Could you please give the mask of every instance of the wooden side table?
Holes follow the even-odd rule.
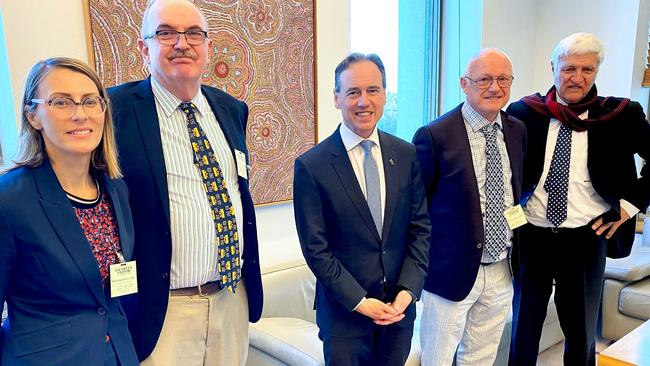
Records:
[[[598,355],[598,366],[650,366],[650,319],[607,348]]]

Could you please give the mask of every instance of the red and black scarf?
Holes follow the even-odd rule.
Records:
[[[557,89],[553,85],[544,97],[538,93],[524,97],[520,100],[532,109],[544,115],[558,120],[573,130],[578,132],[582,132],[599,123],[611,120],[619,114],[629,103],[629,99],[623,97],[608,113],[598,118],[590,118],[581,120],[578,116],[597,104],[597,92],[595,84],[584,98],[579,102],[566,105],[561,104],[556,101]],[[613,98],[605,97],[598,105],[602,107]]]

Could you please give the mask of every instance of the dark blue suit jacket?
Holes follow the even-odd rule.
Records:
[[[135,243],[134,256],[138,264],[139,294],[123,300],[138,357],[142,360],[149,356],[156,344],[162,327],[167,308],[170,285],[170,274],[172,246],[170,230],[170,217],[167,178],[155,102],[149,79],[121,85],[108,89],[116,128],[116,133],[124,179],[131,191],[130,199],[135,230]],[[254,208],[247,179],[240,177],[238,181],[243,209],[243,231],[245,239],[242,274],[247,290],[250,322],[260,319],[263,299]],[[245,153],[248,162],[245,133],[248,113],[246,104],[215,88],[202,86],[201,91],[206,97],[234,154],[235,149]]]
[[[0,303],[6,301],[8,305],[8,318],[0,338],[1,365],[104,365],[106,335],[110,336],[121,365],[137,365],[137,360],[123,311],[118,300],[105,295],[97,262],[67,196],[60,185],[47,158],[38,168],[17,168],[0,177]],[[120,180],[114,181],[104,178],[103,185],[112,205],[118,225],[123,255],[127,260],[131,257],[133,242],[133,229],[126,185]]]
[[[315,306],[317,311],[317,322],[321,333],[333,336],[356,336],[368,334],[375,326],[371,319],[353,310],[364,296],[392,302],[400,289],[404,288],[420,295],[427,269],[430,227],[418,163],[413,145],[379,130],[379,138],[382,152],[386,187],[386,197],[382,239],[378,235],[369,209],[338,131],[295,160],[294,188],[294,206],[297,229],[304,257],[317,279]],[[405,312],[406,317],[398,324],[411,325],[415,316],[415,306],[410,306]]]
[[[452,301],[462,301],[469,293],[475,281],[483,254],[484,229],[477,182],[467,133],[461,111],[462,104],[417,131],[413,139],[421,167],[432,225],[429,274],[423,289]],[[521,194],[522,167],[526,141],[526,132],[523,123],[501,111],[504,137],[512,171],[513,204],[518,203]],[[516,231],[512,241],[516,246]]]

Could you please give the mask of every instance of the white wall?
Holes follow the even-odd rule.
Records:
[[[537,35],[535,31],[537,21],[536,10],[538,1],[534,0],[483,0],[483,6],[482,47],[493,47],[501,49],[509,56],[512,62],[515,79],[511,88],[511,102],[518,100],[521,96],[530,94],[534,76],[533,69],[535,54],[535,43]]]
[[[84,61],[88,61],[86,45],[82,0],[0,0],[0,5],[2,9],[10,71],[12,79],[12,87],[15,110],[18,111],[23,92],[23,84],[28,71],[37,60],[54,56],[65,56],[77,58]]]
[[[7,49],[14,101],[17,110],[23,90],[24,80],[29,69],[37,60],[53,56],[68,56],[88,61],[82,0],[0,0],[7,40]],[[317,27],[316,31],[317,63],[318,135],[321,140],[333,132],[340,120],[340,112],[333,107],[332,91],[334,87],[333,76],[335,66],[349,51],[349,0],[326,1],[316,1]],[[302,259],[298,243],[293,216],[293,207],[290,202],[256,208],[260,241],[260,260],[263,268],[270,269],[281,263]]]

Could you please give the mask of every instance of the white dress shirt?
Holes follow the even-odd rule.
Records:
[[[565,228],[577,228],[585,225],[611,208],[595,190],[592,184],[588,168],[588,131],[572,131],[568,191],[567,219],[558,227]],[[548,130],[544,165],[541,177],[532,195],[524,207],[525,215],[530,223],[539,227],[555,227],[546,217],[548,194],[543,187],[547,177],[561,124],[559,120],[551,117]],[[631,217],[640,211],[626,200],[620,200],[621,206]],[[583,120],[588,118],[588,110],[578,116]],[[566,105],[565,101],[558,97],[557,102]]]
[[[158,117],[168,188],[172,245],[172,257],[170,279],[170,287],[174,289],[195,286],[218,280],[220,275],[217,270],[218,256],[214,223],[211,217],[211,210],[199,171],[193,161],[193,154],[188,133],[186,115],[178,108],[182,101],[166,90],[152,76],[151,81]],[[225,183],[235,212],[235,218],[238,228],[240,253],[243,253],[244,240],[243,233],[243,215],[238,183],[237,170],[232,151],[218,122],[205,96],[199,92],[191,101],[198,109],[194,114],[209,140],[225,179]]]
[[[365,155],[364,149],[359,144],[365,140],[369,140],[374,142],[371,152],[379,170],[379,174],[381,201],[381,216],[383,221],[385,210],[385,201],[386,191],[385,176],[381,150],[376,126],[370,137],[366,139],[361,137],[348,128],[345,123],[341,123],[339,131],[344,145],[346,149],[351,164],[361,189],[367,200],[364,169],[363,166]]]

